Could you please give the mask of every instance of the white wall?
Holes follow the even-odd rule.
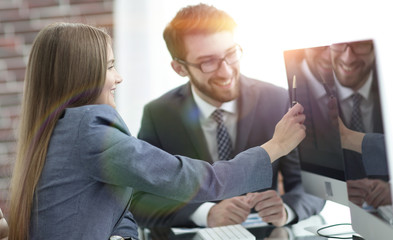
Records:
[[[187,80],[176,75],[170,66],[170,56],[166,48],[162,35],[163,29],[181,7],[202,2],[210,4],[229,13],[239,25],[238,34],[238,41],[244,49],[244,56],[241,63],[241,70],[243,74],[262,80],[268,81],[286,88],[286,78],[283,57],[283,50],[329,44],[333,42],[370,38],[376,39],[377,44],[390,46],[389,38],[392,20],[388,12],[388,4],[381,0],[366,1],[356,0],[332,0],[328,1],[302,0],[215,0],[205,1],[183,0],[115,0],[115,54],[117,68],[124,80],[117,93],[117,103],[119,111],[128,125],[132,134],[136,135],[139,128],[143,105],[152,99],[183,83]]]

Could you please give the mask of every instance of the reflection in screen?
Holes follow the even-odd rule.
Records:
[[[296,101],[303,105],[306,118],[306,137],[299,146],[299,151],[302,169],[305,170],[344,181],[345,180],[344,171],[343,154],[340,143],[340,137],[337,125],[338,108],[332,91],[334,82],[330,57],[330,51],[329,46],[323,46],[312,48],[293,50],[284,52],[286,68],[288,78],[289,90],[293,87],[293,80],[295,75],[296,81]],[[291,99],[293,99],[294,91],[289,91]]]
[[[334,72],[335,87],[337,90],[337,97],[340,108],[340,116],[345,126],[351,130],[365,134],[358,150],[350,148],[344,151],[344,155],[348,194],[349,200],[353,203],[363,208],[371,213],[377,214],[377,209],[382,206],[388,206],[391,208],[390,178],[388,174],[387,167],[386,151],[384,145],[384,136],[378,79],[373,40],[336,43],[330,46],[333,72]],[[345,139],[341,144],[344,146],[348,145]],[[357,138],[352,133],[352,139]]]
[[[381,206],[386,206],[392,210],[392,204],[385,146],[378,80],[373,40],[345,42],[318,47],[287,51],[284,54],[291,99],[296,96],[296,100],[304,106],[306,117],[307,136],[299,146],[302,167],[323,175],[337,171],[338,175],[344,170],[349,200],[373,214],[381,216]],[[293,86],[293,76],[296,76],[296,91],[291,90]]]

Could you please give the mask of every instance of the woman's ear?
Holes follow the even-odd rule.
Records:
[[[176,60],[172,60],[171,65],[174,71],[178,74],[183,77],[188,76],[188,71],[183,64],[181,64],[177,61]]]

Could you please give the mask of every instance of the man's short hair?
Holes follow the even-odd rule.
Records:
[[[210,34],[223,31],[229,31],[233,33],[237,25],[233,18],[223,11],[211,6],[202,3],[197,5],[189,6],[182,8],[165,28],[163,35],[165,41],[172,58],[184,59],[186,55],[184,44],[184,36],[194,34]]]

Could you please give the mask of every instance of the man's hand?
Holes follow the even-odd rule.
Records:
[[[347,180],[346,183],[347,183],[348,197],[351,202],[359,206],[362,206],[365,201],[367,195],[369,190],[371,189],[370,183],[371,183],[368,179],[364,178],[364,179],[351,180]]]
[[[385,205],[391,205],[392,203],[390,187],[389,183],[382,180],[376,179],[369,179],[370,185],[370,189],[365,199],[367,203],[375,208]]]
[[[212,227],[223,226],[228,225],[239,224],[245,221],[250,213],[251,209],[247,196],[238,196],[232,198],[226,199],[215,205],[209,211],[207,219],[207,223],[208,227]]]
[[[363,206],[362,205],[365,201],[367,204],[376,208],[382,205],[390,205],[392,202],[389,183],[382,180],[377,179],[373,179],[363,178],[365,179],[351,180],[347,180],[347,187],[349,195],[349,200],[359,206]]]
[[[285,225],[288,216],[283,202],[281,198],[276,191],[272,190],[262,192],[250,193],[247,195],[250,199],[251,203],[254,207],[258,214],[262,219],[264,221],[268,223],[272,223],[274,225],[278,227]]]

